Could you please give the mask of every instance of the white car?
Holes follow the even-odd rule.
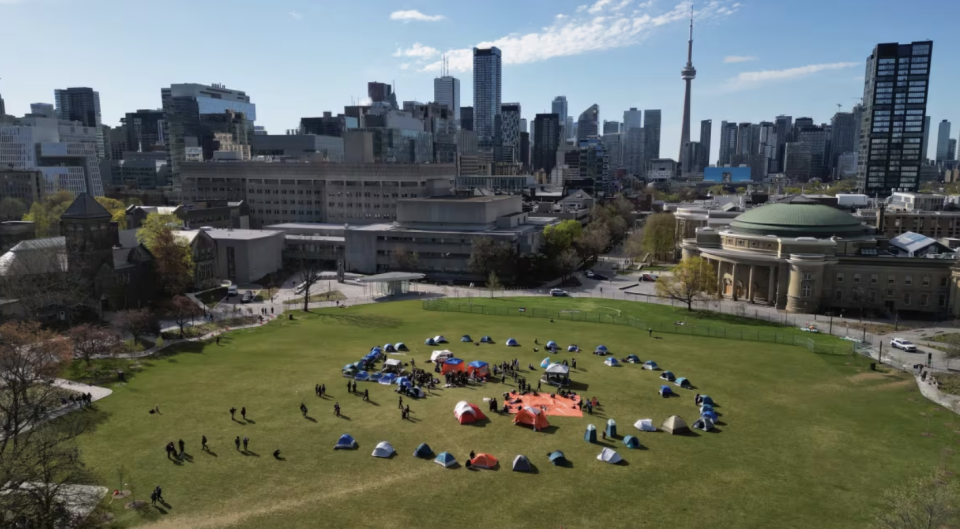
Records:
[[[551,296],[558,297],[565,297],[569,295],[566,291],[559,289],[551,289],[550,292]]]
[[[898,338],[894,338],[890,343],[891,347],[902,350],[906,352],[916,352],[917,350],[916,346],[910,341]]]

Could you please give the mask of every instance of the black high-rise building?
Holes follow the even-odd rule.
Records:
[[[106,155],[104,140],[102,132],[101,111],[99,93],[90,88],[82,87],[74,87],[65,89],[55,89],[55,95],[56,111],[58,119],[80,122],[83,126],[97,129],[97,149],[99,158],[104,159]]]
[[[701,120],[700,141],[700,157],[699,166],[702,168],[708,167],[710,164],[711,138],[712,134],[712,120]]]
[[[533,125],[534,129],[534,142],[532,166],[533,171],[543,170],[549,174],[556,165],[557,151],[561,142],[561,125],[559,115],[555,113],[536,114]]]
[[[300,121],[300,134],[308,134],[341,137],[344,129],[344,121],[342,116],[333,116],[331,112],[323,112],[322,117],[303,117]]]
[[[460,108],[461,122],[461,127],[463,130],[467,130],[474,131],[474,107],[470,106],[464,106]]]
[[[933,45],[932,41],[920,41],[907,44],[891,43],[879,44],[867,59],[863,103],[863,115],[858,162],[858,188],[866,194],[890,195],[894,190],[915,191],[919,188],[921,163],[924,157],[920,150],[923,143],[929,80]]]
[[[120,120],[125,126],[127,150],[139,152],[161,151],[166,149],[166,141],[165,134],[166,120],[164,110],[157,109],[153,110],[139,110],[127,114]]]
[[[527,132],[520,132],[520,139],[519,143],[520,147],[519,160],[524,168],[529,168],[530,164],[530,134]]]

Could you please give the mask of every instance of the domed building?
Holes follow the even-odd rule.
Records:
[[[949,312],[952,259],[901,257],[889,250],[889,240],[875,235],[874,230],[849,213],[798,196],[790,200],[748,210],[731,221],[729,226],[720,228],[698,228],[694,237],[681,241],[683,257],[701,256],[717,268],[718,295],[731,300],[772,305],[792,313],[815,313],[833,309],[862,309],[875,312],[910,311],[945,314]]]

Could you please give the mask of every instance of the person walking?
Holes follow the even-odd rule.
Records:
[[[326,391],[325,384],[321,384],[320,389],[321,396],[325,396],[326,395]]]
[[[369,390],[367,389],[365,389],[363,399],[363,401],[369,401]]]
[[[351,383],[348,379],[347,386],[347,390],[349,394],[351,391]]]
[[[338,402],[337,401],[334,405],[334,412],[336,417],[340,417],[340,406]]]
[[[402,396],[399,397],[398,408],[402,409],[403,407],[403,401]]]
[[[216,345],[220,346],[220,337],[218,334],[216,337]]]
[[[304,418],[306,418],[308,411],[307,407],[305,406],[302,402],[300,408]]]
[[[652,328],[648,328],[648,337],[652,337],[652,330],[653,332]]]
[[[238,450],[239,452],[240,448],[241,441],[239,436],[238,435],[235,439],[235,444],[237,452]]]
[[[353,393],[356,394],[357,392],[357,386],[355,380],[353,383]]]
[[[278,460],[280,459],[280,450],[278,449],[273,452],[273,457]]]
[[[235,420],[235,412],[237,411],[235,407],[231,407],[230,412],[232,421],[233,420]]]
[[[248,449],[248,444],[249,438],[246,436],[244,436],[243,441],[243,445],[244,451],[247,451]]]
[[[320,385],[318,384],[316,385],[315,386],[315,395],[319,397],[320,395]]]
[[[209,451],[207,444],[208,441],[205,435],[203,435],[202,438],[202,450],[205,451]]]
[[[156,491],[153,491],[151,494],[150,499],[151,497],[151,502],[152,506],[156,506],[157,499],[157,495]]]
[[[164,500],[162,496],[162,488],[158,485],[155,489],[154,493],[156,494],[157,500],[161,502],[163,504]]]
[[[246,412],[246,411],[245,407],[242,407],[241,410],[241,415],[245,422],[246,420],[246,416],[245,418]]]

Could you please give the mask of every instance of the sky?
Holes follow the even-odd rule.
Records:
[[[665,0],[444,0],[359,0],[351,3],[328,0],[164,0],[0,0],[3,40],[9,44],[0,55],[0,90],[9,114],[23,115],[32,102],[54,102],[54,88],[89,86],[100,92],[103,123],[115,127],[125,112],[160,106],[160,88],[175,83],[218,83],[247,92],[257,106],[258,123],[274,134],[297,127],[300,117],[343,112],[343,106],[365,101],[367,81],[392,82],[400,100],[431,101],[442,54],[447,54],[452,74],[461,80],[461,105],[472,105],[471,47],[497,45],[503,52],[502,102],[521,102],[523,117],[531,123],[536,113],[549,112],[553,97],[565,94],[574,117],[596,102],[602,120],[621,121],[627,108],[662,109],[661,157],[678,156],[683,93],[680,71],[685,63],[690,3]],[[960,133],[960,34],[952,21],[960,20],[960,1],[947,0],[699,0],[692,3],[695,21],[693,62],[698,72],[692,92],[692,139],[698,139],[700,120],[713,119],[712,161],[717,158],[720,121],[772,121],[780,113],[827,123],[838,107],[847,112],[862,97],[865,60],[877,43],[934,40],[928,113],[932,118],[931,153],[939,120],[951,120],[953,139]]]

